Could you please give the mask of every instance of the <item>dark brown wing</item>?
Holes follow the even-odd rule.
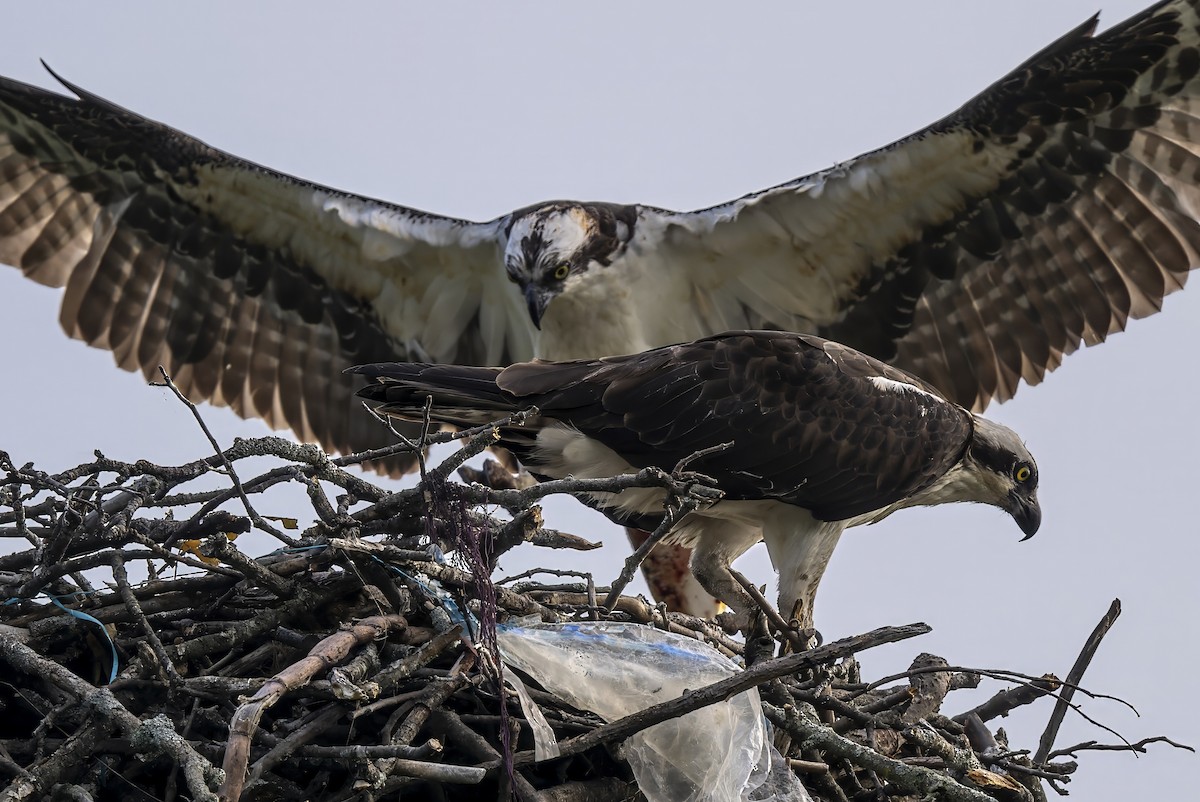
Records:
[[[517,364],[500,373],[497,384],[520,402],[536,405],[544,417],[560,420],[610,447],[637,468],[654,465],[668,470],[695,452],[730,442],[730,447],[693,461],[688,467],[714,477],[730,499],[778,499],[810,509],[820,519],[839,520],[876,510],[924,488],[960,460],[972,428],[967,414],[918,380],[846,347],[814,337],[774,332],[736,332],[634,355],[587,362]]]
[[[78,100],[6,79],[0,79],[0,258],[42,284],[66,288],[60,319],[67,334],[111,351],[121,367],[151,376],[163,364],[189,398],[229,406],[242,417],[260,417],[273,427],[291,427],[301,439],[343,452],[386,444],[388,435],[352,401],[354,386],[340,371],[354,364],[425,355],[445,361],[508,361],[531,356],[530,325],[519,295],[506,279],[499,258],[501,221],[474,223],[433,215],[313,185],[241,160],[69,85]]]
[[[977,409],[1012,396],[1021,380],[1035,384],[1081,344],[1097,344],[1132,318],[1153,314],[1200,261],[1200,20],[1197,0],[1176,0],[1157,5],[1094,38],[1095,18],[1058,40],[945,119],[903,140],[830,169],[714,208],[683,214],[645,210],[642,225],[662,227],[666,252],[694,283],[696,300],[689,332],[760,326],[815,332],[889,361],[929,380],[955,401]]]

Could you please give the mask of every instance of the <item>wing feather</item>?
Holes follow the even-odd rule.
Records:
[[[112,319],[107,345],[113,351],[114,359],[121,368],[128,370],[137,370],[140,366],[137,360],[142,334],[147,325],[147,318],[152,314],[155,307],[152,300],[157,293],[163,273],[164,260],[161,252],[154,249],[146,249],[137,256],[124,287],[114,296]]]
[[[1131,319],[1155,312],[1166,295],[1182,286],[1200,251],[1200,15],[1197,0],[1176,0],[1159,4],[1096,37],[1094,19],[1066,34],[943,120],[894,144],[823,171],[714,207],[687,213],[643,209],[647,230],[665,232],[666,249],[695,286],[697,320],[733,322],[711,310],[740,310],[738,325],[815,331],[929,378],[958,402],[977,409],[1015,394],[1021,379],[1034,384],[1077,347],[1100,342]]]
[[[516,289],[507,281],[500,259],[504,219],[481,224],[434,215],[310,184],[233,157],[64,82],[77,99],[0,78],[0,258],[43,284],[66,287],[60,318],[67,333],[113,352],[119,366],[150,375],[162,363],[193,399],[228,405],[243,416],[262,415],[272,427],[290,427],[303,437],[340,450],[374,447],[386,441],[376,424],[361,425],[350,387],[332,387],[341,370],[355,363],[407,357],[410,346],[439,360],[507,362],[532,356],[531,327]]]

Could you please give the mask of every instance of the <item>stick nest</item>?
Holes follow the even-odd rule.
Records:
[[[450,474],[493,441],[487,428],[340,460],[274,436],[240,441],[206,459],[171,467],[103,458],[51,475],[0,456],[0,582],[7,603],[0,618],[0,707],[0,773],[8,784],[0,799],[125,800],[423,799],[622,800],[642,798],[621,749],[629,734],[757,685],[779,749],[816,800],[1043,800],[1046,787],[1060,791],[1077,765],[1067,758],[1084,749],[1144,749],[1150,741],[1053,749],[1055,718],[1036,751],[1015,749],[986,723],[1042,696],[1057,696],[1058,722],[1080,680],[998,673],[1014,685],[979,707],[946,716],[941,711],[948,692],[978,684],[981,674],[922,653],[904,675],[867,682],[852,655],[928,631],[922,624],[888,628],[774,658],[776,642],[796,643],[796,632],[751,640],[750,652],[715,626],[596,585],[587,574],[554,578],[558,584],[490,584],[498,555],[519,544],[584,550],[596,544],[543,527],[537,501],[552,493],[658,485],[669,489],[676,514],[711,500],[713,489],[682,472],[519,486],[486,471],[487,484],[449,482]],[[561,758],[535,763],[530,728],[515,695],[497,685],[491,628],[495,621],[530,615],[557,622],[606,619],[635,622],[695,637],[751,665],[741,674],[618,721],[605,722],[529,684],[562,747]],[[424,453],[416,446],[455,437],[465,444],[412,488],[391,493],[345,468],[360,461]],[[279,487],[301,487],[311,505],[309,528],[258,514],[254,505]],[[473,612],[483,629],[456,625],[453,608]],[[270,554],[252,556],[253,533],[273,540]],[[251,458],[271,467],[243,480]]]

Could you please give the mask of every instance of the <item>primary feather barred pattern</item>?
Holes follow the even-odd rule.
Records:
[[[1199,17],[1195,4],[1175,4],[1172,10],[1113,29],[1097,40],[1068,39],[1056,61],[1089,80],[1063,80],[1040,64],[1025,68],[1020,107],[1035,112],[1018,127],[1007,103],[1003,84],[977,104],[969,104],[946,127],[966,126],[992,137],[1012,137],[1018,162],[987,200],[960,214],[957,232],[943,242],[941,255],[965,281],[956,286],[939,280],[921,299],[909,331],[897,341],[897,360],[962,399],[976,386],[975,406],[1012,397],[1020,379],[1034,384],[1081,344],[1092,345],[1125,328],[1127,321],[1157,312],[1165,295],[1182,287],[1191,268],[1200,263],[1200,151],[1200,99],[1188,96],[1200,76]],[[1059,207],[1046,211],[1057,196],[1064,196]]]
[[[668,239],[701,263],[701,249],[714,245],[740,254],[757,269],[719,277],[698,267],[696,283],[715,299],[705,306],[720,323],[814,331],[896,364],[934,384],[959,403],[978,410],[1014,395],[1021,380],[1034,385],[1080,345],[1095,345],[1133,319],[1154,313],[1200,261],[1200,116],[1200,15],[1195,2],[1165,2],[1094,38],[1095,18],[1066,34],[948,117],[921,132],[832,169],[696,213],[659,215]]]
[[[380,445],[380,427],[358,414],[350,383],[312,380],[312,376],[337,376],[352,364],[410,354],[373,301],[388,301],[395,291],[383,268],[370,266],[372,254],[394,267],[404,258],[388,252],[381,233],[353,217],[373,214],[376,225],[387,209],[363,212],[362,200],[292,179],[229,156],[169,128],[130,113],[73,87],[80,102],[0,79],[0,257],[40,283],[65,288],[60,320],[68,335],[112,352],[119,366],[153,377],[162,364],[188,397],[230,407],[240,416],[261,418],[274,428],[290,427],[301,438],[345,453]],[[492,306],[470,309],[471,282],[447,283],[434,276],[432,294],[417,300],[440,319],[462,321],[448,343],[428,342],[444,358],[505,360],[506,334],[495,319],[504,315]],[[323,264],[336,248],[315,240],[311,230],[332,218],[360,229],[361,243],[342,254],[349,263],[367,263],[367,273],[349,282]],[[472,230],[465,222],[442,237],[444,245],[455,237],[486,252],[493,226]],[[249,214],[238,204],[253,203],[256,188],[274,201],[276,217]],[[304,223],[316,203],[318,223]],[[466,334],[473,319],[480,334]]]

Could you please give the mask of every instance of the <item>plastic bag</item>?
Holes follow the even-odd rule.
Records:
[[[604,622],[502,626],[497,635],[504,661],[527,674],[552,693],[576,707],[591,711],[610,722],[740,672],[738,665],[701,641],[645,626]],[[766,802],[800,802],[811,799],[772,746],[755,689],[647,729],[627,740],[624,750],[640,788],[650,802],[723,802],[739,799]],[[547,744],[539,744],[539,754],[549,752]]]

